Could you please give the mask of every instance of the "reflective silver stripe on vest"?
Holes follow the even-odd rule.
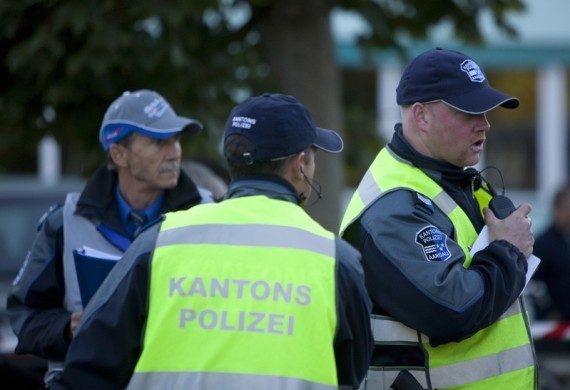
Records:
[[[64,307],[71,312],[83,310],[73,254],[74,250],[87,246],[112,255],[122,255],[123,253],[120,249],[116,247],[100,234],[95,224],[87,218],[75,214],[76,204],[80,196],[80,193],[71,193],[67,195],[63,211],[63,223],[64,243],[63,260],[65,287]]]
[[[371,324],[374,340],[376,344],[398,344],[402,345],[409,344],[419,345],[420,341],[419,332],[404,325],[391,317],[378,315],[371,315]],[[428,338],[424,335],[421,336],[422,341],[427,342]]]
[[[201,225],[185,226],[161,231],[158,237],[156,247],[180,244],[219,244],[253,246],[266,246],[304,249],[331,257],[335,257],[335,248],[330,239],[296,227],[256,224],[209,224]]]
[[[80,193],[69,193],[66,198],[63,210],[63,228],[64,240],[63,261],[65,289],[64,306],[69,312],[82,311],[83,307],[76,272],[73,254],[73,250],[86,246],[111,254],[117,255],[121,255],[123,252],[117,248],[103,237],[98,231],[95,225],[89,220],[81,216],[75,214],[76,206],[77,202],[80,197]],[[45,375],[45,382],[49,383],[53,378],[57,372],[63,370],[63,362],[59,361],[48,361],[48,369]]]
[[[434,388],[443,388],[462,385],[478,381],[497,376],[513,371],[534,366],[534,360],[531,344],[527,344],[522,346],[507,350],[488,356],[441,367],[430,367],[430,373],[431,383]]]
[[[128,385],[127,389],[198,389],[228,390],[257,389],[263,390],[268,389],[297,390],[295,389],[312,390],[326,390],[337,389],[337,387],[307,381],[294,378],[281,377],[266,375],[224,373],[192,372],[152,372],[150,373],[134,373]]]
[[[368,205],[382,195],[384,191],[378,186],[370,170],[367,170],[363,177],[363,178],[357,189],[357,192],[364,205]],[[448,215],[459,205],[444,191],[439,192],[432,200],[441,210],[444,214]]]
[[[415,330],[404,325],[393,318],[388,316],[377,315],[371,314],[371,326],[374,340],[376,344],[400,344],[404,345],[408,343],[418,344],[418,332]],[[521,305],[518,299],[504,312],[500,319],[501,320],[517,314],[521,313]],[[430,338],[426,335],[420,333],[419,337],[420,337],[422,343],[428,343]]]
[[[440,193],[435,196],[432,200],[441,210],[441,211],[447,215],[448,215],[458,206],[456,202],[444,191],[441,191]]]
[[[377,390],[390,389],[396,378],[404,367],[383,368],[371,367],[367,373],[367,376],[359,388],[359,390]],[[406,367],[405,368],[418,382],[424,389],[428,388],[425,371],[421,370],[416,370]]]
[[[378,185],[375,181],[373,176],[370,170],[367,170],[364,175],[362,180],[357,189],[358,194],[364,204],[365,205],[369,205],[382,194],[382,190],[380,189]]]

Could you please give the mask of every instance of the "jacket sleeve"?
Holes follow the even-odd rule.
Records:
[[[338,238],[336,243],[337,251],[337,273],[336,277],[337,289],[337,310],[338,324],[334,344],[338,381],[340,385],[358,388],[368,369],[369,363],[373,348],[373,340],[370,325],[370,313],[372,305],[365,288],[363,271],[360,262],[360,254],[345,241]]]
[[[64,286],[62,255],[63,251],[63,218],[62,207],[49,211],[39,225],[39,230],[23,264],[15,280],[11,291],[7,299],[7,307],[12,327],[18,338],[16,353],[24,354],[28,353],[51,360],[63,360],[69,345],[69,341],[64,334],[70,319],[70,313],[63,308],[65,285]]]
[[[386,312],[408,326],[429,336],[433,346],[464,339],[495,322],[519,296],[524,286],[527,266],[524,256],[518,249],[505,241],[493,241],[484,249],[474,255],[468,269],[463,266],[465,258],[463,251],[454,240],[455,230],[450,220],[436,208],[421,207],[414,200],[415,193],[403,190],[398,190],[384,196],[374,203],[361,217],[355,225],[358,230],[355,246],[362,251],[366,285],[376,311]]]
[[[158,232],[159,223],[145,231],[134,241],[94,295],[85,309],[74,338],[67,355],[63,372],[52,383],[52,389],[123,389],[127,387],[141,352],[147,311],[150,262],[153,248]]]

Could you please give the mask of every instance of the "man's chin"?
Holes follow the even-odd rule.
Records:
[[[170,178],[162,178],[164,179],[160,181],[159,185],[161,188],[162,189],[171,189],[175,187],[176,187],[179,177],[180,176],[176,175]]]

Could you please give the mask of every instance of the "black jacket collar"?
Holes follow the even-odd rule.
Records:
[[[270,198],[288,201],[296,204],[300,204],[301,200],[297,194],[294,187],[288,182],[282,178],[276,175],[261,175],[237,179],[231,182],[225,197],[226,199],[247,196],[264,195]]]
[[[124,233],[122,224],[120,220],[117,202],[115,199],[115,187],[118,180],[116,172],[110,170],[105,166],[101,166],[90,178],[82,192],[76,208],[76,213],[98,223],[103,223],[116,231]],[[189,208],[201,202],[201,197],[196,186],[183,170],[181,170],[177,186],[172,189],[165,191],[165,197],[160,213]]]

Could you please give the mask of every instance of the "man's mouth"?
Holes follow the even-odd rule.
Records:
[[[481,140],[475,142],[473,145],[474,146],[477,148],[482,148],[485,142],[485,139],[481,139]]]

